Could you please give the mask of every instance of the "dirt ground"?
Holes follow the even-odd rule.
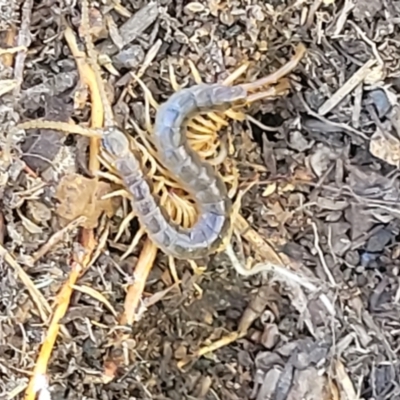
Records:
[[[146,150],[146,133],[155,116],[154,103],[146,103],[148,89],[157,103],[165,102],[178,87],[195,85],[195,71],[204,82],[222,82],[242,67],[240,82],[250,82],[272,73],[290,61],[302,42],[307,52],[286,78],[291,87],[280,95],[252,102],[242,114],[228,114],[192,126],[193,131],[228,138],[228,149],[219,170],[243,196],[231,241],[239,263],[249,268],[263,264],[263,272],[248,276],[239,273],[225,251],[198,264],[170,259],[141,234],[136,218],[124,219],[131,211],[127,197],[102,198],[104,194],[123,189],[98,162],[99,146],[97,139],[51,129],[15,129],[16,124],[41,118],[68,126],[100,128],[104,106],[87,52],[81,1],[0,0],[0,370],[0,399],[80,399],[192,399],[201,400],[400,399],[400,269],[400,184],[398,171],[400,156],[400,0],[314,0],[280,1],[242,0],[174,1],[112,0],[90,3],[89,15],[92,35],[115,120]],[[153,169],[149,155],[146,171],[161,188],[165,183],[160,172]],[[161,201],[179,203],[179,189],[166,188]]]

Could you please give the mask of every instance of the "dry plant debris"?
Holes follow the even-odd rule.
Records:
[[[400,12],[397,2],[356,0],[340,2],[323,1],[245,2],[240,0],[203,2],[119,1],[106,4],[69,2],[0,2],[0,251],[1,257],[0,398],[111,398],[284,399],[308,398],[337,399],[390,399],[398,397],[399,261],[399,131],[397,35]],[[128,132],[132,146],[141,156],[147,174],[154,182],[154,191],[176,221],[191,225],[196,211],[184,192],[159,162],[151,142],[152,123],[157,107],[178,89],[200,82],[252,82],[286,65],[298,43],[306,43],[307,53],[296,67],[295,73],[273,87],[273,98],[263,100],[255,97],[247,109],[193,118],[188,128],[191,145],[220,170],[232,195],[240,198],[229,257],[222,251],[202,266],[167,258],[153,246],[130,211],[129,199],[116,172],[105,162],[99,144],[103,124],[111,119]],[[232,268],[232,256],[240,272]]]
[[[59,202],[55,211],[61,218],[60,224],[63,225],[79,217],[85,217],[85,222],[81,225],[87,229],[93,229],[97,227],[100,216],[104,213],[109,217],[113,216],[118,208],[119,202],[112,199],[103,199],[104,196],[111,191],[110,185],[106,182],[101,182],[96,179],[91,179],[75,173],[70,175],[64,175],[57,187],[55,197]]]

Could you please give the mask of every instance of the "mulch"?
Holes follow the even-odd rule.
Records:
[[[291,89],[284,95],[251,103],[243,120],[232,120],[221,130],[233,139],[230,157],[239,172],[238,184],[243,193],[240,211],[243,230],[232,238],[238,258],[247,265],[265,264],[264,272],[249,276],[239,274],[225,253],[216,254],[199,270],[186,261],[172,261],[143,237],[132,250],[129,246],[140,228],[135,218],[118,234],[127,203],[119,198],[100,199],[116,182],[94,180],[93,169],[99,169],[95,139],[49,129],[14,130],[17,123],[40,119],[88,127],[88,120],[93,121],[95,84],[81,79],[89,64],[77,66],[86,46],[81,24],[81,1],[0,0],[0,399],[84,399],[309,400],[400,399],[399,335],[400,331],[400,209],[399,205],[400,113],[398,98],[400,91],[400,1],[377,0],[229,1],[211,0],[207,2],[123,0],[91,3],[89,23],[117,123],[146,130],[146,93],[133,77],[139,77],[158,103],[166,101],[175,90],[170,73],[172,69],[180,87],[195,85],[193,65],[204,82],[222,82],[240,66],[248,65],[241,80],[247,82],[272,73],[289,61],[300,42],[306,46],[306,53],[290,76]],[[69,39],[64,35],[67,25],[71,30]],[[146,279],[141,284],[137,267]]]

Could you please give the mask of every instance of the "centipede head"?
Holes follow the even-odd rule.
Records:
[[[216,85],[212,93],[212,99],[214,104],[217,105],[229,104],[232,107],[240,107],[246,104],[247,94],[246,90],[239,86],[228,86]]]
[[[125,155],[129,150],[130,145],[127,137],[118,127],[114,126],[104,128],[103,135],[101,140],[103,148],[111,155],[114,157],[120,157]]]

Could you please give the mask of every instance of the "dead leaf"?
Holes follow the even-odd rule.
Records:
[[[280,193],[291,192],[295,190],[296,189],[295,185],[291,183],[288,183],[286,184],[281,187],[280,188]]]
[[[110,37],[113,42],[118,48],[120,51],[124,46],[124,41],[119,32],[118,27],[115,22],[111,16],[112,15],[106,15],[105,20],[106,23],[109,31]]]
[[[353,384],[348,374],[345,369],[345,367],[339,359],[333,366],[335,372],[336,379],[336,383],[339,387],[341,394],[341,398],[348,400],[359,400],[357,394]]]
[[[365,84],[369,85],[373,85],[378,83],[384,80],[386,74],[384,69],[382,65],[377,65],[371,68],[369,73],[366,77],[364,81]]]
[[[33,201],[27,201],[27,214],[28,216],[34,223],[39,224],[44,224],[50,220],[52,215],[52,211],[50,210],[48,206],[41,202],[36,200],[31,200]]]
[[[264,190],[262,194],[263,197],[267,197],[273,194],[276,190],[276,186],[277,186],[275,182],[274,182],[270,184],[264,189]]]
[[[118,314],[117,313],[111,304],[104,295],[99,292],[96,290],[88,286],[84,285],[79,286],[77,285],[72,285],[72,288],[88,295],[102,303],[110,310],[113,315],[117,318]]]
[[[296,371],[293,381],[291,390],[287,398],[289,400],[294,400],[298,399],[311,400],[317,399],[326,400],[330,400],[332,395],[328,384],[328,380],[326,376],[320,374],[317,368],[313,367],[310,367],[302,371]]]
[[[11,91],[16,87],[18,83],[17,80],[13,79],[7,79],[5,80],[0,80],[0,96],[1,96]]]
[[[96,7],[92,7],[89,9],[89,13],[90,27],[89,25],[91,36],[92,34],[94,38],[98,39],[107,37],[108,33],[107,31],[107,27],[105,19],[99,9],[95,8]]]
[[[109,217],[113,216],[120,203],[117,198],[101,199],[104,195],[110,193],[112,189],[110,184],[105,182],[100,182],[94,178],[90,179],[78,174],[70,174],[63,177],[57,189],[56,196],[60,203],[55,212],[65,221],[60,221],[63,225],[81,216],[85,216],[86,220],[82,227],[88,229],[92,229],[96,227],[100,216],[104,211]]]
[[[273,227],[279,227],[283,228],[286,222],[290,219],[293,214],[292,212],[285,210],[279,202],[274,202],[274,203],[270,205],[270,215],[273,217],[269,219],[267,215],[266,218],[268,221],[270,226]]]
[[[308,158],[309,164],[312,170],[317,176],[317,177],[321,177],[326,171],[329,167],[333,161],[340,157],[341,153],[341,149],[334,148],[321,143],[316,145],[312,153]]]
[[[43,229],[32,221],[23,215],[19,209],[18,208],[17,212],[25,229],[30,233],[33,234],[39,234],[43,232]]]
[[[312,172],[309,170],[305,168],[301,167],[296,167],[296,169],[294,171],[294,180],[296,181],[300,180],[298,181],[312,182],[315,178]]]
[[[383,133],[380,129],[377,129],[375,133],[372,135],[370,143],[370,150],[371,154],[380,159],[386,162],[391,165],[398,167],[400,158],[400,141],[396,138],[387,132]]]
[[[188,11],[194,13],[199,13],[204,11],[205,10],[205,6],[200,2],[190,2],[192,3],[188,3],[184,8],[185,11]]]

